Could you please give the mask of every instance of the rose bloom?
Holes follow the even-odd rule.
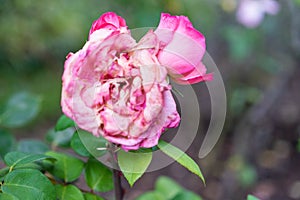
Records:
[[[124,19],[112,12],[107,12],[94,22],[89,33],[89,39],[80,51],[74,53],[70,53],[65,62],[64,71],[62,79],[63,83],[61,103],[64,114],[74,120],[80,128],[90,132],[97,136],[101,136],[111,142],[119,145],[125,150],[134,150],[141,147],[148,148],[156,146],[163,131],[167,128],[177,127],[180,121],[180,117],[176,109],[176,105],[171,92],[171,88],[167,76],[172,77],[175,82],[183,84],[194,83],[212,78],[211,74],[206,74],[206,69],[201,60],[205,51],[205,40],[203,35],[194,29],[188,18],[181,16],[171,16],[167,14],[162,14],[160,24],[154,32],[150,30],[138,43],[133,39]]]

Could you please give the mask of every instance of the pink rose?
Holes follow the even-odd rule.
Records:
[[[188,19],[182,16],[171,16],[167,14],[162,14],[162,18],[159,26],[154,33],[151,29],[138,43],[132,38],[124,19],[114,13],[110,12],[104,14],[97,20],[93,24],[90,31],[89,39],[80,51],[74,53],[70,53],[65,61],[61,103],[63,112],[75,121],[79,127],[92,133],[96,136],[102,136],[109,141],[120,145],[124,150],[136,149],[143,147],[148,148],[156,145],[163,131],[167,128],[177,127],[180,121],[180,117],[176,109],[176,105],[171,92],[171,87],[168,82],[167,75],[169,75],[176,81],[183,84],[193,83],[211,79],[211,75],[205,74],[206,68],[201,62],[205,49],[205,42],[204,37],[201,33],[194,29]],[[179,40],[185,43],[178,46]]]
[[[180,119],[176,109],[176,105],[171,93],[171,88],[166,78],[167,74],[167,70],[161,66],[157,59],[156,54],[157,39],[155,34],[151,31],[137,44],[125,27],[125,22],[121,17],[117,16],[113,13],[108,13],[99,18],[93,25],[90,34],[90,38],[81,50],[74,54],[69,54],[65,63],[65,70],[63,76],[62,100],[61,101],[63,111],[66,115],[74,120],[80,128],[91,132],[97,136],[101,135],[109,141],[120,145],[124,150],[152,147],[156,145],[161,134],[165,129],[178,126]],[[105,17],[109,16],[110,21]]]
[[[162,13],[159,25],[155,32],[160,42],[160,50],[158,53],[158,58],[159,62],[167,68],[170,75],[176,83],[185,84],[191,84],[206,80],[212,80],[212,74],[206,74],[206,67],[202,64],[202,59],[205,52],[205,38],[200,32],[195,29],[187,17],[183,16],[171,16],[170,14]]]

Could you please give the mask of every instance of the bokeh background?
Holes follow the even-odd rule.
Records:
[[[37,115],[28,125],[18,127],[18,124],[8,124],[5,129],[13,133],[18,141],[26,138],[43,139],[47,131],[53,127],[61,113],[60,103],[61,79],[65,57],[70,51],[75,52],[81,48],[86,41],[91,23],[106,11],[113,11],[125,18],[129,28],[154,27],[158,25],[161,12],[168,12],[174,15],[187,15],[197,29],[206,36],[207,50],[213,58],[223,77],[227,94],[227,114],[226,123],[221,137],[213,151],[203,159],[198,159],[198,152],[203,136],[197,137],[187,153],[193,157],[200,165],[206,178],[206,188],[200,180],[175,163],[160,171],[148,173],[131,188],[124,183],[127,190],[127,199],[132,199],[143,192],[152,189],[157,176],[166,175],[174,179],[184,187],[197,193],[207,200],[221,199],[226,200],[245,199],[250,192],[263,200],[277,200],[300,199],[300,122],[300,89],[300,0],[275,1],[267,0],[256,0],[256,7],[248,4],[250,0],[151,0],[144,1],[128,0],[117,0],[113,1],[95,0],[84,1],[80,0],[45,1],[29,0],[0,0],[0,113],[5,111],[8,99],[20,95],[29,94],[34,98],[28,101],[40,103],[32,113],[26,113],[29,117]],[[205,133],[209,123],[210,109],[202,109],[201,114],[201,126],[198,133]],[[200,84],[199,101],[207,102],[208,96],[205,84]],[[243,4],[252,9],[242,9]],[[11,107],[20,106],[11,102]],[[6,145],[3,139],[0,144]]]

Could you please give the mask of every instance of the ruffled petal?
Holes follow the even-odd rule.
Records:
[[[116,13],[112,12],[107,12],[100,16],[99,19],[95,20],[93,23],[89,33],[89,36],[91,36],[93,32],[94,32],[100,29],[116,30],[127,29],[126,22],[123,18],[117,15]]]
[[[161,135],[166,128],[173,128],[178,126],[180,122],[180,117],[178,113],[176,108],[176,104],[172,95],[170,91],[168,90],[164,92],[164,103],[163,108],[155,123],[151,126],[150,125],[149,129],[141,136],[145,138],[141,144],[140,143],[140,147],[148,148],[157,145],[159,139]]]
[[[186,84],[193,84],[204,81],[208,81],[213,80],[213,75],[212,73],[206,74],[206,69],[205,67],[201,62],[192,72],[182,75],[177,76],[174,80],[176,83],[185,85]]]

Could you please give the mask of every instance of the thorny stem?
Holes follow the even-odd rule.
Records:
[[[111,143],[109,145],[108,143],[108,148],[111,155],[112,160],[113,174],[114,187],[115,195],[115,199],[118,200],[123,200],[124,193],[123,190],[121,183],[121,177],[118,168],[116,150],[117,149],[115,145]]]

